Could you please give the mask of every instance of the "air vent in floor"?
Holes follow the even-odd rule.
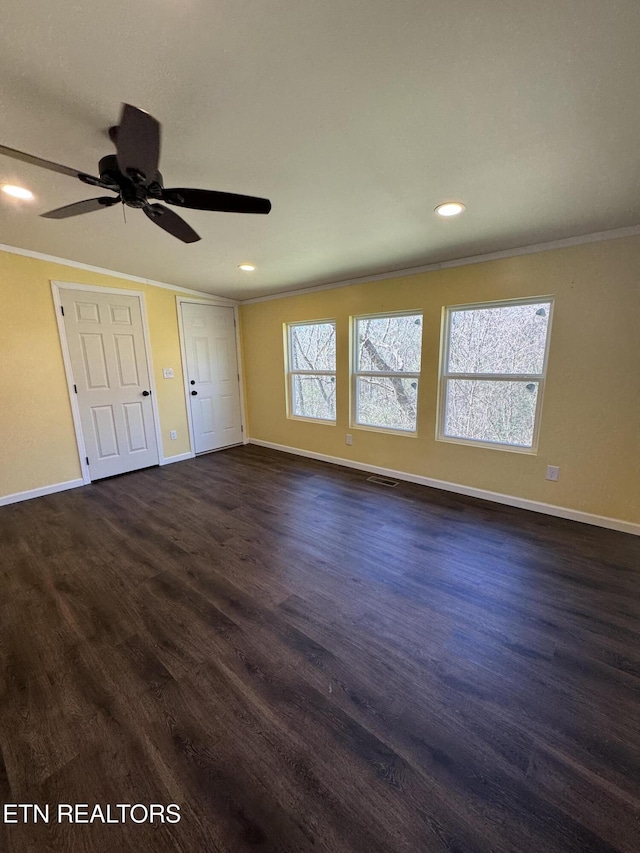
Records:
[[[398,481],[382,476],[376,475],[367,478],[368,481],[381,485],[392,488],[398,486]]]

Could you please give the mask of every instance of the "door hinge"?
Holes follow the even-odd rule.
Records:
[[[243,426],[242,424],[241,426],[241,432],[242,432],[244,431]]]
[[[88,455],[86,458],[85,456],[87,466],[89,466],[89,460]]]
[[[64,308],[62,305],[60,307],[61,313],[64,317],[65,311],[64,313]]]
[[[74,387],[74,391],[77,395],[78,392],[77,391],[77,385],[75,384],[72,386]]]

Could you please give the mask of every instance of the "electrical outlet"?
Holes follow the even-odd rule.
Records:
[[[164,368],[163,371],[163,376],[165,379],[174,378],[174,373],[172,368]]]
[[[350,434],[346,434],[346,443],[347,445],[351,445],[353,444],[352,435]]]
[[[548,465],[547,468],[546,479],[552,481],[556,482],[559,478],[560,468],[557,466]]]
[[[177,431],[175,430],[171,430],[170,433],[170,439],[172,440],[176,440],[177,438]]]

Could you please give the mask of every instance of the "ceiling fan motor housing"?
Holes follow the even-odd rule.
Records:
[[[120,171],[116,155],[107,155],[99,160],[99,172],[101,180],[112,185],[114,189],[120,192],[123,202],[132,207],[140,208],[144,206],[148,197],[159,198],[163,183],[161,172],[156,172],[155,180],[147,184],[143,184],[133,181]]]

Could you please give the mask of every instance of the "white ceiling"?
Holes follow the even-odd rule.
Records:
[[[104,131],[116,121],[123,100],[151,112],[163,125],[161,168],[167,186],[194,186],[269,197],[274,207],[269,217],[180,211],[202,236],[202,242],[186,246],[152,225],[141,212],[118,207],[63,221],[39,219],[40,212],[101,193],[71,179],[0,156],[0,181],[27,185],[37,196],[29,203],[0,198],[0,242],[237,299],[632,225],[640,224],[640,3],[636,0],[353,0],[113,0],[107,4],[93,0],[3,0],[0,40],[0,143],[95,174],[99,157],[114,151]],[[461,218],[443,221],[432,213],[439,201],[461,199],[468,207]],[[247,275],[236,268],[243,260],[255,263],[258,271]]]

